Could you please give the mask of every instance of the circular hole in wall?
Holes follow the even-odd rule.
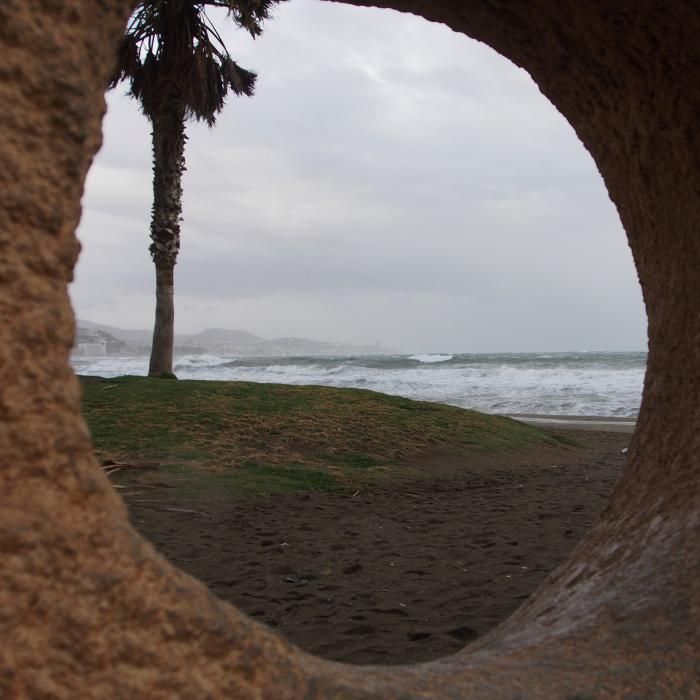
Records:
[[[248,102],[233,99],[214,130],[190,129],[182,255],[176,271],[177,316],[191,333],[175,371],[180,377],[362,387],[498,413],[606,413],[618,417],[634,414],[642,382],[644,356],[594,355],[577,351],[636,349],[644,344],[643,313],[623,235],[592,164],[562,119],[518,70],[483,47],[415,18],[380,11],[300,5],[284,8],[255,47],[240,46],[244,58],[260,72],[259,96]],[[457,413],[364,394],[341,395],[308,388],[301,394],[257,383],[207,396],[183,382],[158,387],[122,379],[86,385],[86,410],[99,456],[116,461],[111,472],[130,509],[132,521],[166,556],[256,619],[276,627],[299,646],[320,655],[356,663],[402,663],[436,658],[462,647],[505,618],[572,549],[599,511],[624,459],[625,433],[579,432],[494,447],[491,423],[471,433]],[[111,137],[91,174],[81,235],[87,245],[73,294],[79,316],[129,327],[146,325],[152,275],[147,250],[150,172],[147,124],[133,106],[112,99],[111,113],[126,120],[126,135]],[[339,359],[311,356],[270,360],[288,345],[261,347],[253,360],[193,337],[202,325],[252,328],[258,338],[299,335],[373,346],[391,353],[389,360],[346,348]],[[144,357],[119,353],[73,361],[77,371],[109,376],[144,372]],[[301,45],[296,30],[313,27],[319,43]],[[126,346],[147,342],[149,333],[122,337]],[[149,400],[163,402],[150,415],[141,413]],[[115,258],[125,261],[118,275],[111,277]]]

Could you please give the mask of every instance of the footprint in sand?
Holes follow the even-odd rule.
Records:
[[[422,641],[428,639],[433,635],[429,632],[418,632],[417,633],[413,633],[406,635],[410,641]]]
[[[364,624],[366,625],[359,625],[349,628],[342,633],[349,636],[373,634],[376,630],[373,626]]]
[[[464,642],[470,641],[478,637],[478,633],[474,630],[470,628],[465,626],[466,627],[461,627],[448,631],[449,635],[454,638]]]

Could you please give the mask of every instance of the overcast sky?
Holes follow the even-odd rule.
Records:
[[[303,0],[293,0],[277,8],[263,35],[254,42],[223,19],[217,22],[235,61],[259,74],[255,97],[230,99],[215,128],[188,125],[181,252],[176,269],[176,332],[187,333],[210,327],[241,328],[267,338],[294,335],[341,342],[372,343],[409,352],[577,350],[630,350],[646,348],[646,320],[635,270],[620,221],[595,166],[568,123],[541,94],[528,75],[485,46],[441,26],[395,12]],[[154,314],[154,269],[147,249],[151,198],[150,126],[121,86],[110,96],[103,147],[89,173],[79,234],[83,249],[71,293],[78,317],[129,328],[150,328]]]

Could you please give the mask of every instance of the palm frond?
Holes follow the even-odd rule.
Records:
[[[271,10],[278,0],[203,0],[202,4],[226,9],[229,15],[233,18],[237,25],[245,29],[253,36],[258,36],[262,31],[261,24],[270,17]]]
[[[221,36],[205,12],[207,7],[225,8],[235,23],[255,37],[262,32],[261,23],[269,17],[271,8],[279,0],[141,0],[134,11],[119,49],[117,66],[109,83],[110,90],[123,80],[130,81],[129,94],[140,102],[143,112],[151,118],[163,110],[179,109],[185,116],[205,121],[211,126],[222,109],[229,91],[238,96],[252,96],[257,76],[252,72],[242,68],[232,60]]]
[[[139,56],[138,45],[135,39],[131,36],[127,34],[122,39],[118,51],[117,65],[108,83],[108,89],[113,89],[118,83],[127,78],[133,78],[141,68],[141,64]]]
[[[253,96],[254,92],[257,75],[252,72],[242,68],[228,57],[221,67],[221,72],[230,89],[237,95]]]

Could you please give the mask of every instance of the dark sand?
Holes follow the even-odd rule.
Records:
[[[505,619],[567,555],[595,521],[620,471],[629,435],[613,432],[556,430],[586,446],[542,448],[515,455],[452,459],[449,454],[424,457],[418,464],[428,476],[353,493],[201,498],[190,497],[163,473],[148,476],[135,470],[122,472],[117,479],[135,525],[174,564],[206,583],[212,591],[259,621],[277,629],[303,649],[331,659],[358,664],[395,664],[425,661],[455,652]],[[198,510],[190,514],[166,508]]]

